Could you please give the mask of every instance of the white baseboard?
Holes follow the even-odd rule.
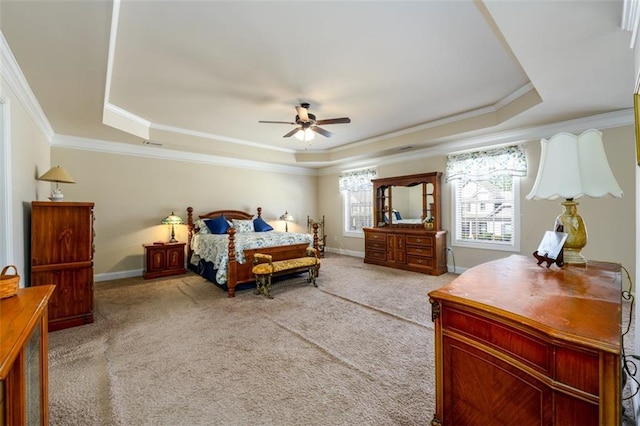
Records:
[[[98,282],[107,281],[125,278],[137,277],[143,275],[143,269],[139,269],[135,270],[123,271],[118,272],[98,274],[94,275],[94,282]]]
[[[447,271],[452,273],[461,274],[467,270],[470,268],[460,267],[455,267],[454,269],[453,265],[447,265]]]
[[[135,270],[123,271],[99,274],[94,275],[94,282],[100,282],[135,277],[142,276],[144,271],[143,269],[139,269]],[[364,258],[364,252],[358,251],[341,249],[326,247],[327,252],[361,258]],[[459,274],[464,272],[469,268],[457,267],[456,266],[455,271],[452,265],[448,265],[447,268],[448,272],[453,272]]]
[[[359,251],[347,250],[336,248],[326,247],[325,251],[332,253],[351,256],[354,257],[364,258],[364,252]],[[455,267],[455,271],[453,265],[447,265],[447,271],[458,274],[465,272],[469,268],[459,267]]]
[[[358,251],[349,250],[334,248],[326,247],[325,251],[337,254],[345,255],[355,257],[364,258],[364,252]]]

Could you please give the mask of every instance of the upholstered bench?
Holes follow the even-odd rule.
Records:
[[[272,256],[267,254],[255,253],[253,257],[253,266],[252,271],[256,280],[256,287],[255,294],[264,294],[266,297],[271,298],[270,290],[272,283],[272,276],[295,272],[308,271],[308,275],[307,282],[313,283],[314,287],[317,287],[316,279],[321,262],[318,256],[318,252],[315,248],[309,247],[306,252],[309,256],[278,261],[272,261]]]

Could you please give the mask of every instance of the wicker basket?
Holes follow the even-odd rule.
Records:
[[[8,265],[3,268],[0,274],[0,299],[7,298],[16,295],[19,285],[20,277],[18,274],[17,268],[13,265]],[[8,272],[9,268],[13,268],[15,274],[9,274]]]

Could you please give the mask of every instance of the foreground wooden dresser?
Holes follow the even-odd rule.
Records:
[[[54,286],[41,286],[34,288],[18,289],[17,295],[0,300],[0,425],[48,425],[48,351],[47,328],[47,303],[54,290]]]
[[[515,255],[470,269],[445,287],[429,293],[435,327],[436,374],[436,410],[432,425],[481,424],[620,425],[621,266],[613,263],[591,262],[585,267],[566,266],[562,268],[538,266],[532,257]]]
[[[37,201],[32,203],[31,222],[31,286],[54,284],[56,288],[49,304],[49,331],[87,324],[93,322],[93,255],[94,251],[93,236],[93,202],[63,202]]]

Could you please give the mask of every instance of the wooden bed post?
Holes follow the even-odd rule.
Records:
[[[194,224],[193,219],[193,208],[188,206],[187,210],[188,216],[187,214],[188,234],[188,241],[187,246],[188,250],[187,257],[187,264],[190,269],[191,263],[191,257],[193,252],[191,247],[191,243],[193,235]]]
[[[319,224],[315,222],[314,222],[312,226],[313,230],[313,248],[317,250],[318,250],[318,242],[319,244],[318,237],[318,232]]]
[[[227,285],[228,295],[230,298],[235,296],[235,289],[237,282],[237,264],[235,256],[235,234],[236,230],[231,226],[227,231],[229,235],[228,254],[228,262]]]

